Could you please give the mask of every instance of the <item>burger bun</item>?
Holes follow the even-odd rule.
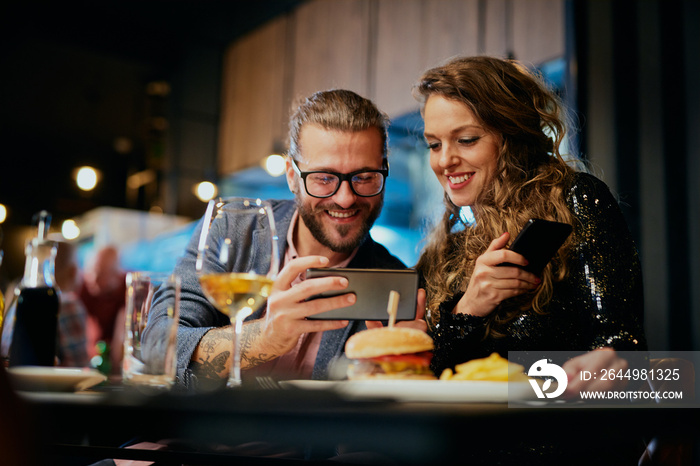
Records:
[[[360,359],[389,355],[401,355],[433,350],[434,346],[432,338],[424,332],[416,329],[404,327],[382,327],[359,332],[350,337],[346,343],[345,350],[347,358]]]

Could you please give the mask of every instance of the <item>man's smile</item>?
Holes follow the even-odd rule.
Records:
[[[353,217],[358,214],[359,210],[325,210],[326,213],[331,217],[335,219],[347,219]]]

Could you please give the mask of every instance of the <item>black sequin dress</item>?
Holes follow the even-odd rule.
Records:
[[[501,338],[489,337],[484,339],[487,317],[451,313],[462,294],[458,294],[440,306],[440,319],[430,331],[436,345],[431,369],[438,375],[446,368],[452,368],[457,364],[497,352],[506,358],[508,351],[586,351],[602,347],[611,347],[621,351],[647,350],[643,326],[643,291],[641,267],[635,245],[617,202],[603,182],[588,174],[580,173],[576,174],[567,196],[567,204],[580,223],[575,229],[578,240],[569,264],[569,276],[563,281],[555,283],[552,298],[543,314],[528,312],[508,323],[501,331],[507,335]]]

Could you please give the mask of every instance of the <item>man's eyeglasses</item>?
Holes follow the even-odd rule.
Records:
[[[306,191],[310,196],[318,198],[327,198],[333,196],[338,191],[340,186],[343,181],[348,181],[352,190],[357,196],[364,197],[370,197],[375,196],[381,193],[384,187],[385,178],[388,176],[388,168],[376,170],[361,170],[345,174],[326,171],[301,171],[298,166],[295,160],[291,158],[292,165],[295,171],[303,181]]]

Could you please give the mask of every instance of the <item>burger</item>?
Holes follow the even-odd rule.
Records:
[[[353,361],[349,366],[347,375],[350,380],[385,379],[437,379],[429,367],[434,346],[433,341],[425,332],[416,329],[396,327],[381,327],[383,328],[370,329],[359,332],[350,337],[346,343],[345,350],[346,356]]]

